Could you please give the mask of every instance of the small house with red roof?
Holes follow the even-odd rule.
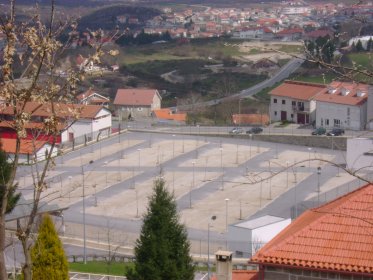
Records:
[[[306,211],[255,254],[248,263],[259,265],[258,279],[271,280],[293,279],[298,280],[353,279],[367,280],[373,278],[373,217],[372,213],[373,205],[373,184],[368,184],[358,189],[321,206]]]
[[[320,84],[286,80],[282,84],[275,88],[269,93],[271,97],[270,106],[270,117],[271,121],[289,121],[301,124],[311,124],[316,118],[316,104],[314,97],[326,89],[326,85]]]
[[[372,87],[366,84],[335,81],[328,85],[326,89],[319,93],[314,99],[316,102],[316,126],[319,126],[327,128],[341,127],[342,128],[354,130],[365,130],[367,123],[367,106],[368,94],[372,91]]]
[[[139,117],[150,117],[153,111],[161,108],[161,101],[162,99],[157,89],[139,88],[133,88],[131,89],[118,89],[115,97],[114,104],[117,116],[121,119],[127,119]]]
[[[79,94],[76,98],[79,104],[92,105],[99,105],[103,106],[108,107],[110,100],[110,99],[98,93],[94,90],[91,88],[89,89],[83,93]]]
[[[20,143],[19,156],[18,163],[26,163],[28,164],[40,161],[45,160],[51,151],[52,147],[47,141],[41,141],[25,139],[22,139]],[[16,150],[16,139],[4,139],[0,139],[1,148],[7,155],[10,162],[14,161]],[[52,152],[51,157],[57,156],[57,147],[54,147]]]

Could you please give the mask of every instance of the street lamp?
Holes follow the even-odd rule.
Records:
[[[227,238],[228,230],[228,206],[229,198],[227,198],[225,199],[226,205],[226,249],[228,249],[227,242],[228,244],[228,236]]]
[[[140,171],[140,155],[141,149],[139,149],[141,148],[137,149],[138,153],[138,167]]]
[[[321,167],[319,167],[321,166],[317,167],[317,171],[318,179],[317,183],[318,185],[317,184],[318,188],[317,189],[318,195],[317,200],[318,198],[318,205],[319,207],[320,197],[320,179],[321,171]]]
[[[210,280],[210,225],[211,227],[210,222],[209,220],[208,225],[208,247],[207,249],[208,253],[207,251],[208,257],[208,265],[207,263],[208,269],[208,280]],[[211,217],[212,222],[213,221],[217,218],[216,217],[215,215]]]
[[[86,231],[85,212],[85,181],[84,170],[84,166],[81,166],[82,176],[82,195],[83,213],[83,255],[84,263],[85,265],[87,261],[86,254]],[[94,163],[93,162],[92,159],[89,163],[90,164]]]
[[[172,138],[173,136],[173,159],[175,155],[175,136],[173,133]]]
[[[311,156],[311,152],[312,148],[310,147],[308,148],[309,154],[309,168],[310,166]]]
[[[194,189],[195,181],[195,163],[197,162],[193,161],[192,163],[193,167],[193,174],[192,181],[192,185],[189,196],[190,208],[192,208],[192,190]]]
[[[251,158],[251,154],[252,156],[251,152],[252,148],[251,149],[252,143],[252,135],[250,132],[249,136],[250,140],[249,151],[250,160]]]
[[[107,177],[108,173],[107,175],[107,169],[108,161],[106,161],[104,162],[105,170],[105,177],[106,179],[105,178],[106,182],[105,180],[106,184],[105,186],[108,187],[108,175]]]
[[[221,179],[221,189],[223,192],[224,188],[224,177],[223,162],[223,148],[220,148],[221,164],[221,170],[222,174]]]
[[[239,107],[238,122],[238,126],[242,125],[241,124],[241,103],[242,99],[240,97],[239,100]]]

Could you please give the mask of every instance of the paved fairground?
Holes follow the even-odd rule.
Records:
[[[307,208],[332,199],[357,187],[362,183],[327,161],[345,165],[345,152],[339,151],[256,141],[247,138],[223,137],[208,137],[178,134],[139,132],[127,132],[65,154],[55,160],[56,165],[48,174],[48,187],[43,194],[43,201],[67,208],[64,212],[64,224],[57,220],[57,227],[64,239],[64,243],[80,246],[83,239],[83,220],[85,220],[87,249],[107,250],[108,244],[113,244],[125,254],[130,252],[140,230],[142,217],[146,212],[148,199],[151,194],[154,181],[159,176],[163,177],[169,190],[174,193],[180,213],[180,219],[187,227],[192,246],[191,250],[194,255],[206,255],[207,226],[211,224],[210,232],[211,252],[225,247],[227,225],[250,217],[268,214],[286,218],[298,215]],[[27,199],[32,199],[30,167],[20,170],[18,177],[19,185]],[[80,249],[75,248],[67,254],[79,254]],[[211,220],[211,216],[217,216],[216,220]],[[321,168],[318,175],[317,167]]]

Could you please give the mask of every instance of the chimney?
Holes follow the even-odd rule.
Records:
[[[224,251],[220,250],[215,253],[216,257],[216,274],[217,280],[232,280],[232,255],[233,253],[229,251]]]

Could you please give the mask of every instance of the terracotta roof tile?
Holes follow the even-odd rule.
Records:
[[[373,184],[367,184],[359,189],[322,206],[307,211],[286,228],[252,257],[251,262],[265,264],[275,264],[314,268],[339,272],[356,272],[373,273],[373,217],[372,213],[373,205]]]
[[[165,108],[163,109],[154,110],[153,112],[157,119],[164,120],[169,120],[180,121],[185,122],[187,114],[185,113],[173,113],[171,109],[167,108]]]
[[[348,105],[360,105],[366,102],[368,94],[369,86],[365,84],[350,83],[342,82],[335,81],[328,85],[328,88],[323,91],[318,95],[315,98],[316,101],[324,102],[341,104]],[[363,96],[359,96],[360,93]]]
[[[311,83],[296,81],[285,80],[282,84],[275,88],[270,92],[270,95],[285,97],[302,100],[310,100],[316,96],[316,95],[324,90],[325,90],[326,86],[322,84]]]
[[[20,154],[32,154],[35,152],[33,151],[38,151],[42,146],[46,144],[46,141],[36,141],[24,139],[21,140],[20,149]],[[0,139],[0,141],[2,146],[2,150],[6,152],[7,153],[15,153],[16,149],[16,139],[4,139]]]
[[[67,118],[72,117],[72,112],[76,112],[80,118],[87,119],[93,119],[103,107],[99,105],[92,105],[74,104],[54,103],[54,108],[57,115],[62,118]],[[28,102],[25,107],[24,111],[31,114],[33,115],[31,116],[50,117],[52,110],[52,108],[50,103],[41,104],[36,102]],[[13,115],[13,106],[7,106],[0,109],[0,114]]]
[[[141,89],[135,88],[133,89],[118,89],[116,95],[114,102],[114,105],[120,105],[141,106],[149,106],[153,103],[153,99],[156,94],[159,92],[155,89],[147,89],[143,88]]]

